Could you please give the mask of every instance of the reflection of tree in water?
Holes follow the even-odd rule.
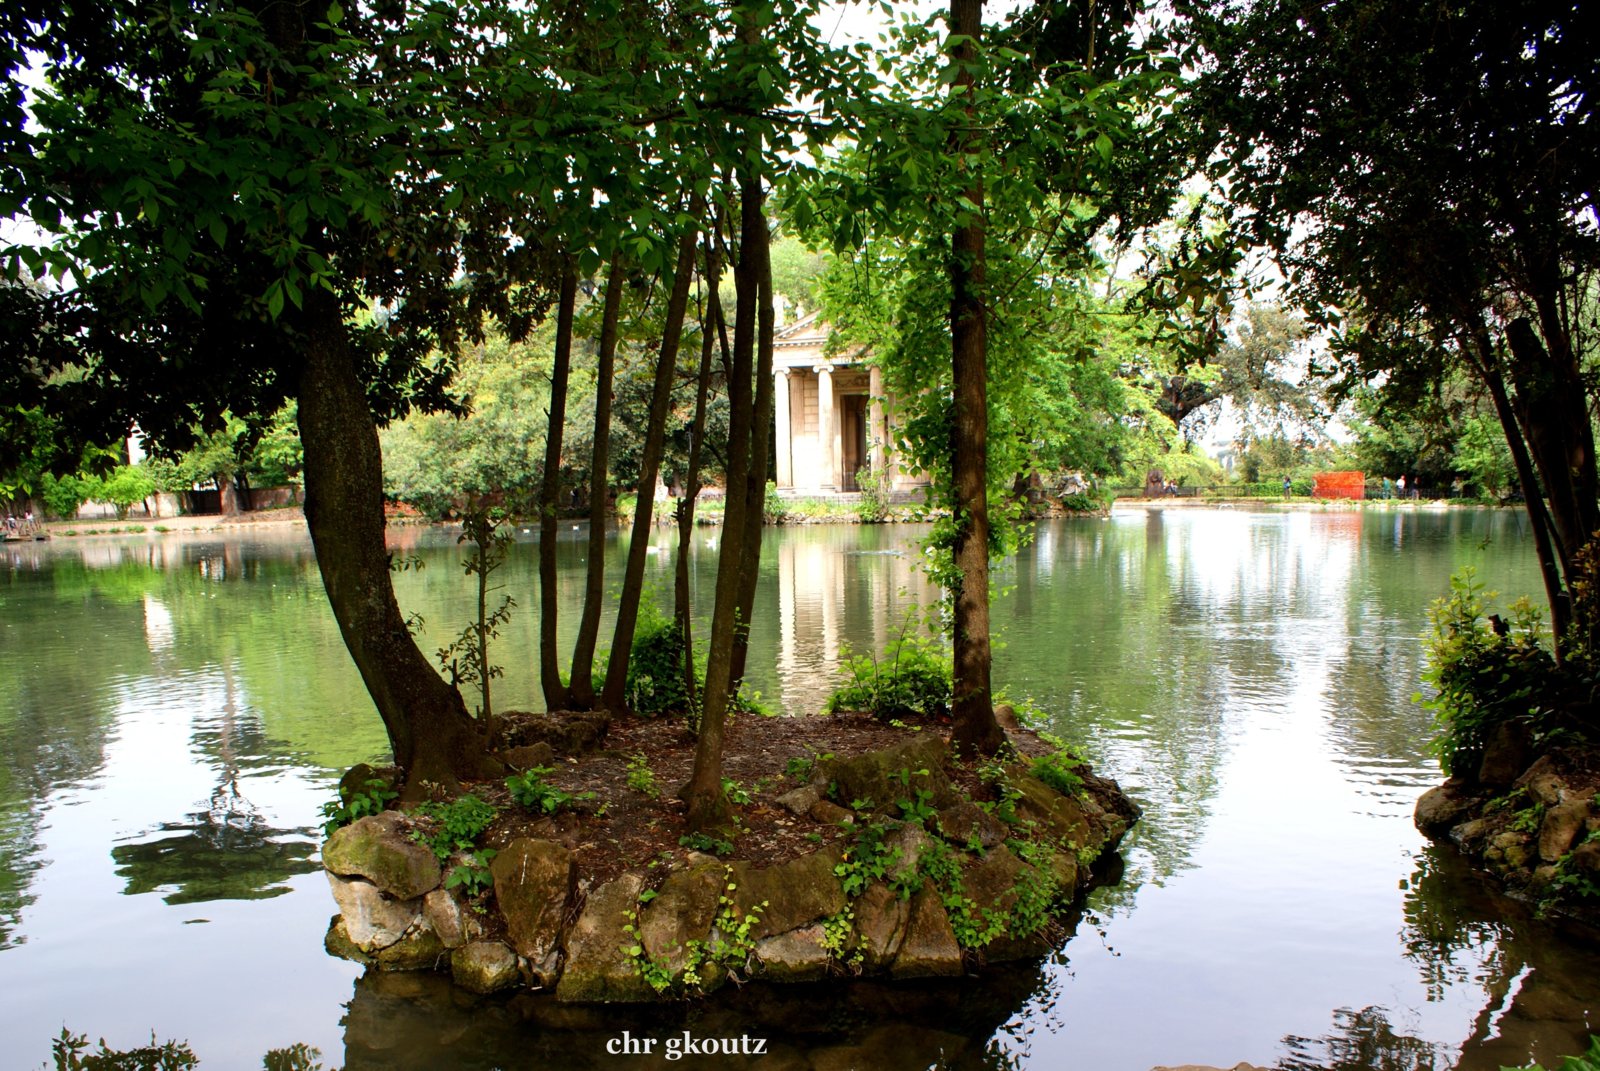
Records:
[[[619,1066],[710,1066],[704,1057],[662,1064],[667,1038],[766,1038],[766,1056],[715,1056],[715,1066],[730,1071],[760,1067],[870,1068],[874,1071],[1012,1071],[1025,1063],[1026,1045],[997,1035],[1040,990],[1045,980],[1038,966],[986,971],[982,978],[914,986],[869,983],[727,987],[709,1001],[685,1006],[589,1007],[558,1004],[540,995],[476,998],[464,993],[440,975],[370,973],[357,981],[346,1019],[345,1071],[419,1071],[446,1066],[462,1071],[515,1067],[522,1071],[598,1071]],[[636,1038],[657,1038],[653,1059],[607,1054],[605,1043],[625,1030]]]
[[[198,749],[219,759],[219,780],[204,810],[191,813],[185,822],[160,824],[158,831],[173,835],[113,847],[111,854],[131,896],[171,888],[163,900],[174,905],[215,900],[265,899],[289,891],[285,883],[290,877],[318,869],[311,857],[317,846],[304,829],[284,830],[273,828],[239,789],[240,754],[246,756],[246,764],[263,762],[273,749],[253,718],[239,718],[236,687],[230,661],[222,664],[225,689],[221,719],[213,726],[197,725],[194,742]]]
[[[1315,1039],[1287,1036],[1283,1043],[1290,1053],[1275,1066],[1283,1071],[1445,1071],[1453,1066],[1454,1046],[1432,1043],[1396,1032],[1383,1009],[1370,1007],[1358,1012],[1340,1008],[1333,1013],[1333,1029],[1327,1036]]]
[[[1285,1071],[1488,1071],[1538,1061],[1550,1066],[1586,1047],[1593,1007],[1600,1006],[1600,961],[1593,950],[1531,917],[1526,907],[1497,894],[1452,850],[1434,847],[1418,856],[1416,870],[1407,883],[1401,939],[1406,954],[1418,967],[1430,1002],[1444,1001],[1449,990],[1479,991],[1482,1002],[1466,1037],[1458,1043],[1431,1042],[1401,1032],[1392,1025],[1388,1009],[1336,1010],[1331,1032],[1322,1038],[1286,1037],[1282,1043],[1289,1053],[1277,1066]]]

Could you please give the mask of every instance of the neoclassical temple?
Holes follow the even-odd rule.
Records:
[[[880,370],[864,363],[862,350],[827,355],[828,327],[812,312],[779,329],[774,340],[774,407],[776,430],[775,480],[780,493],[798,496],[824,496],[858,492],[857,473],[864,469],[892,472],[891,491],[903,494],[925,487],[927,479],[904,474],[892,456],[894,417],[893,400],[885,397]]]

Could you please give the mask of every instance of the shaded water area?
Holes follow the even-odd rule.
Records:
[[[362,977],[360,967],[325,956],[320,939],[334,907],[316,863],[318,809],[347,765],[383,756],[385,737],[339,640],[306,538],[297,532],[70,540],[7,547],[0,578],[0,1064],[38,1068],[63,1025],[127,1048],[156,1036],[187,1039],[207,1069],[259,1067],[265,1051],[303,1041],[348,1069],[666,1067],[1081,1069],[1132,1071],[1179,1062],[1384,1071],[1476,1071],[1579,1051],[1600,1025],[1600,952],[1564,942],[1515,904],[1499,903],[1448,855],[1429,848],[1409,823],[1414,799],[1435,781],[1428,713],[1415,705],[1425,607],[1464,564],[1509,595],[1540,590],[1518,513],[1183,509],[1050,523],[1002,575],[996,681],[1053,714],[1056,729],[1139,799],[1147,814],[1126,843],[1124,881],[1092,895],[1074,938],[1051,962],[950,985],[728,991],[686,1010],[569,1009],[532,997],[476,999],[426,976]],[[917,576],[915,527],[769,529],[749,676],[771,706],[813,713],[839,678],[842,648],[878,650],[935,596]],[[472,611],[453,531],[397,531],[396,547],[428,565],[397,576],[403,606],[425,618],[424,650],[445,645]],[[536,708],[534,544],[522,542],[501,577],[520,604],[498,650],[497,706]],[[769,1057],[666,1058],[666,1041],[691,1036],[767,1038]],[[582,531],[566,531],[560,548],[569,628],[582,587]],[[710,599],[716,529],[699,532],[694,569],[702,602]],[[622,1030],[658,1041],[652,1057],[607,1054]],[[664,599],[671,583],[666,532],[650,567]]]

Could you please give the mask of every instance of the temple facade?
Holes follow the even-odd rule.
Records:
[[[895,461],[892,448],[895,427],[893,399],[886,398],[879,369],[865,364],[863,352],[827,354],[828,328],[813,312],[776,331],[773,360],[776,439],[775,478],[778,490],[785,495],[822,497],[859,491],[858,474],[864,470],[891,472],[891,492],[904,495],[926,486],[926,478],[908,476]]]

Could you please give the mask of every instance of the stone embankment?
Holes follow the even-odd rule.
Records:
[[[412,818],[396,810],[365,817],[331,834],[322,856],[339,910],[325,939],[331,953],[384,970],[446,970],[462,988],[483,993],[520,986],[553,992],[558,1001],[650,1003],[710,992],[732,978],[804,983],[838,975],[904,979],[961,976],[986,964],[1041,956],[1065,938],[1063,922],[1077,896],[1102,875],[1138,810],[1112,782],[1078,768],[1078,783],[1065,793],[1037,778],[1026,759],[990,771],[993,799],[975,798],[947,775],[945,743],[930,734],[881,751],[819,763],[812,780],[780,798],[793,819],[843,823],[844,837],[813,852],[761,867],[691,851],[671,866],[627,870],[600,884],[585,877],[567,845],[524,835],[505,845],[491,861],[493,896],[470,897],[447,885],[447,868],[411,834]]]
[[[1600,808],[1595,793],[1600,784],[1600,748],[1589,746],[1556,747],[1534,756],[1526,735],[1505,727],[1491,739],[1476,770],[1451,778],[1419,798],[1415,813],[1416,824],[1427,836],[1450,841],[1480,868],[1496,878],[1510,894],[1530,901],[1547,912],[1590,926],[1600,925]]]

